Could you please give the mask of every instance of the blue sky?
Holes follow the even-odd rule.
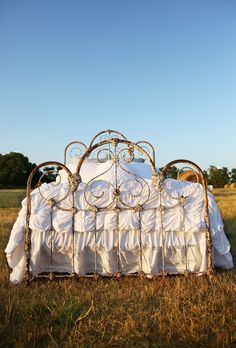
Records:
[[[47,160],[63,161],[63,150],[65,145],[72,140],[80,139],[88,143],[93,134],[104,129],[116,129],[122,132],[131,140],[149,140],[156,148],[158,165],[162,166],[173,159],[186,158],[195,162],[205,169],[211,164],[236,168],[236,2],[232,0],[98,0],[54,0],[26,1],[0,0],[0,116],[1,120],[0,153],[15,151],[21,152],[29,157],[30,161],[38,163]]]

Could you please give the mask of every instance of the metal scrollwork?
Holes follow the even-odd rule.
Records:
[[[122,182],[119,187],[120,191],[120,202],[121,202],[123,206],[130,208],[135,209],[135,207],[140,207],[145,205],[148,201],[150,197],[150,188],[148,184],[145,179],[138,177],[137,177],[133,179],[128,179]],[[124,190],[122,189],[123,187],[124,185]]]
[[[129,146],[130,147],[126,147],[120,150],[119,151],[117,157],[118,155],[118,158],[123,160],[124,162],[129,163],[133,161],[134,159],[134,153],[133,149]]]
[[[115,189],[114,186],[109,181],[103,180],[92,180],[86,185],[84,193],[84,197],[89,206],[93,208],[95,207],[101,209],[105,209],[111,206],[115,200],[116,197],[114,193],[111,197],[111,195],[109,195],[110,187],[115,193]]]
[[[121,133],[117,131],[113,130],[105,130],[95,135],[92,139],[89,145],[89,148],[93,146],[95,143],[109,140],[113,138],[122,139],[127,140],[127,138]],[[98,141],[96,140],[99,139]]]
[[[135,145],[137,145],[143,149],[150,157],[151,155],[152,160],[155,166],[155,150],[152,144],[147,141],[139,141],[135,143],[137,144]],[[142,155],[143,155],[142,152],[138,151],[139,154]]]
[[[46,184],[48,179],[50,182],[48,183],[56,188],[60,185],[61,185],[61,180],[60,169],[65,169],[68,173],[68,176],[70,172],[67,167],[59,163],[53,162],[47,162],[48,165],[41,165],[38,167],[42,167],[37,171],[41,174],[36,185],[36,187],[37,187],[41,197],[45,200],[50,207],[52,207],[62,201],[68,196],[69,192],[69,187],[68,189],[64,196],[59,199],[55,201],[51,198],[48,198],[47,194],[47,190],[43,184]],[[53,164],[57,164],[56,166]]]
[[[70,151],[69,155],[70,154],[69,158],[75,157],[79,159],[84,153],[87,149],[87,147],[83,142],[79,141],[72,141],[65,147],[64,152],[64,165],[66,165],[67,161],[67,153],[70,147],[73,145],[73,149],[72,147]]]
[[[97,152],[96,157],[97,161],[101,163],[104,163],[108,161],[113,159],[115,155],[114,154],[112,150],[111,152],[111,150],[107,148],[103,148],[101,149]]]

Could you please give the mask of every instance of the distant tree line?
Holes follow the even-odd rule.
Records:
[[[207,180],[208,185],[212,185],[215,188],[223,188],[226,184],[231,183],[236,183],[236,168],[233,168],[230,172],[227,167],[223,167],[219,168],[215,166],[211,165],[208,170],[204,170],[204,174]],[[177,178],[178,172],[178,168],[175,166],[173,166],[168,169],[167,173],[167,177],[170,178]]]
[[[230,183],[236,183],[236,168],[233,168],[230,172],[227,167],[217,168],[219,167],[213,166],[211,165],[207,173],[206,172],[206,176],[208,183],[208,184],[213,185],[213,187],[217,188],[221,188],[225,186],[225,184]]]
[[[17,152],[11,152],[2,156],[0,153],[0,188],[25,187],[27,182],[28,177],[31,171],[36,167],[36,163],[31,163],[28,158],[22,154]],[[204,171],[208,184],[216,188],[222,188],[225,184],[230,183],[236,183],[236,168],[233,168],[230,172],[227,167],[218,168],[218,167],[211,165],[208,170],[209,171]],[[55,172],[53,167],[47,167],[40,171],[34,176],[34,183],[38,182],[38,181],[41,176],[43,182],[50,182],[55,180]],[[177,178],[178,169],[173,165],[167,172],[167,178]]]
[[[37,166],[35,163],[31,163],[27,157],[20,153],[16,152],[11,152],[4,155],[0,154],[0,188],[10,188],[25,187],[27,182],[28,177],[31,171]],[[55,174],[52,174],[51,172],[53,168],[51,167],[47,167],[42,171],[38,171],[35,175],[33,179],[33,186],[37,183],[40,178],[42,178],[42,182],[52,182],[55,178]]]

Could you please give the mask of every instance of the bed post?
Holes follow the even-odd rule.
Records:
[[[189,160],[182,159],[178,159],[168,163],[162,170],[163,176],[165,176],[167,170],[172,166],[179,163],[185,163],[190,165],[196,170],[195,174],[199,174],[203,189],[204,209],[204,217],[206,228],[206,233],[207,253],[207,271],[208,275],[212,275],[214,271],[213,269],[212,250],[212,245],[211,232],[209,214],[208,198],[207,189],[207,184],[206,179],[203,172],[199,166],[193,162]],[[198,177],[198,181],[199,183],[199,179]]]
[[[31,207],[31,190],[32,180],[36,172],[40,170],[40,168],[47,166],[54,166],[59,167],[63,169],[68,173],[69,177],[72,177],[72,173],[70,171],[66,166],[59,162],[51,161],[47,161],[49,162],[44,162],[35,167],[31,172],[29,176],[27,181],[26,192],[26,219],[25,223],[24,244],[26,262],[25,271],[25,278],[26,286],[28,286],[32,278],[31,279],[30,272],[30,267],[31,247],[31,231],[30,227]],[[37,186],[39,187],[40,185],[40,179]],[[52,200],[48,200],[50,205]]]

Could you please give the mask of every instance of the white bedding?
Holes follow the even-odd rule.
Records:
[[[156,209],[160,204],[160,194],[152,184],[151,180],[147,179],[141,198],[130,195],[130,191],[138,194],[140,190],[140,184],[132,178],[121,186],[120,198],[124,202],[128,202],[130,206],[143,205],[143,209],[140,213],[141,219],[139,223],[139,212],[132,210],[121,210],[117,221],[117,213],[112,210],[114,203],[110,206],[108,211],[99,211],[96,216],[90,205],[95,203],[95,197],[89,192],[85,195],[86,183],[82,182],[75,194],[75,206],[77,210],[74,220],[74,262],[73,262],[72,212],[60,210],[54,206],[51,233],[51,209],[42,195],[47,199],[52,199],[57,202],[68,193],[68,184],[63,172],[61,184],[42,184],[41,189],[41,194],[35,189],[31,194],[31,201],[32,211],[30,221],[32,250],[30,267],[33,275],[48,271],[61,272],[74,272],[80,275],[97,272],[103,275],[113,274],[118,271],[124,274],[137,272],[141,270],[147,274],[159,274],[162,270],[162,245],[165,249],[165,270],[170,273],[180,273],[186,271],[201,273],[207,271],[206,233],[203,204],[202,185],[168,179],[165,183],[167,192],[162,192],[162,203],[165,208],[162,219],[164,235],[161,226],[161,213]],[[26,199],[22,203],[22,208],[14,225],[5,251],[9,265],[13,269],[10,278],[11,282],[18,283],[22,281],[25,274],[24,234],[26,211]],[[230,252],[230,245],[224,232],[222,220],[217,206],[213,196],[209,193],[209,209],[211,228],[211,234],[214,246],[213,259],[214,265],[227,269],[233,268],[233,264]],[[98,207],[104,207],[113,201],[113,187],[103,182],[97,182],[93,189],[97,196],[103,191],[103,195],[99,201]],[[64,209],[70,209],[72,205],[72,194],[60,202],[59,206]],[[174,197],[188,196],[191,192],[193,194],[185,200],[184,210]],[[104,163],[96,167],[96,173],[102,173],[110,163]],[[83,180],[88,181],[95,176],[92,170],[92,178],[88,177],[88,170],[81,174]],[[101,179],[112,181],[112,172],[108,171]],[[142,243],[142,266],[140,262],[140,230]],[[51,244],[53,248],[52,265],[50,261],[50,254]],[[150,196],[147,203],[143,204],[149,193],[150,188]],[[118,175],[121,184],[124,177]],[[146,172],[145,177],[150,176],[150,172]],[[129,171],[132,164],[128,164]]]

